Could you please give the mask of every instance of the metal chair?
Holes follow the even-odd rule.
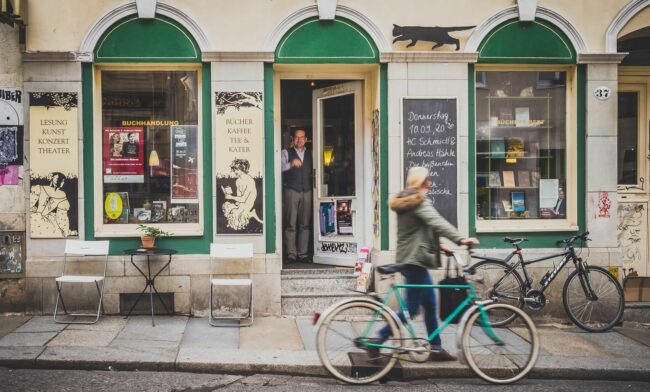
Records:
[[[252,244],[222,244],[212,243],[210,249],[210,283],[209,306],[209,324],[216,327],[249,326],[253,324],[253,285],[251,278],[214,278],[215,263],[225,263],[229,260],[240,259],[249,259],[252,263],[253,253],[253,248]],[[243,287],[248,288],[249,295],[248,314],[244,316],[221,316],[215,317],[213,313],[213,286],[232,287]],[[226,323],[220,323],[219,320],[238,320],[240,324]]]
[[[56,278],[57,296],[54,314],[54,320],[56,323],[77,324],[93,324],[98,321],[100,314],[103,310],[103,295],[108,257],[109,241],[96,241],[66,240],[65,246],[63,271],[61,276]],[[70,284],[78,283],[83,284],[94,283],[97,289],[98,297],[97,313],[69,313],[65,305],[63,297],[63,283]],[[78,273],[76,275],[66,274],[66,267],[69,262],[68,257],[75,257],[82,258],[86,256],[103,256],[103,268],[100,274],[93,275]],[[86,321],[66,320],[62,320],[58,312],[59,299],[65,315],[69,317],[94,317],[94,320]],[[79,268],[80,271],[85,271],[87,268]],[[97,273],[101,268],[96,268]],[[101,290],[99,285],[101,282]],[[85,262],[81,259],[80,262]]]

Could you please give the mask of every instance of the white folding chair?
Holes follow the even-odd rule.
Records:
[[[54,313],[54,321],[58,323],[87,324],[93,324],[98,321],[100,314],[103,310],[103,289],[104,291],[109,245],[109,241],[96,241],[66,240],[64,255],[63,273],[60,277],[56,278],[57,298]],[[97,289],[98,297],[97,313],[70,313],[67,309],[63,297],[63,287],[64,283],[69,284],[79,283],[84,284],[94,283]],[[100,275],[100,267],[95,268],[96,274],[83,274],[79,272],[91,269],[85,267],[79,268],[75,275],[65,273],[69,263],[68,257],[78,257],[80,262],[85,262],[82,258],[87,256],[93,256],[96,260],[98,256],[103,256],[103,267]],[[58,312],[59,299],[60,300],[64,313],[67,317],[66,320],[62,320]],[[94,317],[94,320],[86,321],[77,321],[73,319],[68,319],[71,317]]]
[[[250,260],[252,266],[253,248],[252,244],[222,244],[212,243],[210,249],[210,283],[209,306],[209,324],[216,327],[251,326],[253,322],[253,286],[251,278],[222,278],[214,279],[215,263],[225,263],[229,260],[239,260],[246,259]],[[221,316],[215,317],[213,313],[213,286],[232,287],[239,287],[248,288],[249,297],[248,310],[248,314],[243,316]],[[238,320],[240,324],[226,323],[220,323],[219,320]]]

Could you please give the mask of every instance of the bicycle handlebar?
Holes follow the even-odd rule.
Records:
[[[571,247],[576,240],[589,241],[591,240],[588,237],[589,233],[588,231],[581,234],[577,234],[569,238],[563,240],[557,241],[557,244],[560,245],[564,244],[565,247]]]

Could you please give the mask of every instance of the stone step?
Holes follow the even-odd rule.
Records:
[[[285,269],[287,268],[281,270],[281,276],[304,275],[316,275],[320,276],[331,275],[353,275],[354,272],[354,268],[337,267],[331,268],[330,266],[326,268],[292,269]]]
[[[287,275],[281,277],[281,291],[282,295],[296,293],[311,293],[322,294],[344,290],[348,289],[353,290],[356,285],[356,277],[350,274],[345,274],[319,275],[312,274],[308,275]]]
[[[623,317],[623,321],[628,321],[642,323],[650,323],[650,302],[626,302]]]
[[[330,306],[335,303],[345,299],[364,296],[364,294],[347,291],[341,291],[323,294],[298,294],[282,295],[281,303],[282,311],[282,315],[293,316],[308,316],[315,312],[321,313]]]

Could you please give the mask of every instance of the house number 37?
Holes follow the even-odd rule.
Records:
[[[603,86],[599,86],[594,89],[594,94],[596,98],[602,100],[608,100],[611,94],[611,90],[609,87]]]

